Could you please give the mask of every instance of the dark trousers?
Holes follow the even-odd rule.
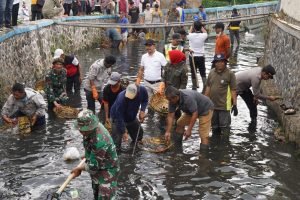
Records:
[[[64,9],[65,10],[64,15],[68,15],[69,16],[70,15],[71,5],[71,4],[64,3],[63,5]]]
[[[19,3],[15,4],[14,4],[12,8],[12,26],[16,26],[17,24],[18,15],[19,7]]]
[[[118,48],[121,42],[121,40],[113,40],[112,43],[112,48]]]
[[[206,77],[205,59],[205,57],[203,56],[194,56],[195,67],[196,73],[198,68],[199,71],[201,76],[202,77]],[[192,79],[195,79],[195,74],[193,69],[193,65],[192,56],[189,56],[190,70],[191,68]]]
[[[80,75],[78,74],[73,75],[75,76],[67,77],[67,79],[66,88],[67,92],[72,92],[73,86],[74,88],[75,93],[79,91],[80,91],[80,84],[81,86],[80,79]]]
[[[11,19],[13,3],[13,0],[1,0],[0,3],[0,27],[4,26],[3,25],[4,20],[5,22],[5,26],[7,27],[11,25]]]
[[[42,11],[41,13],[42,8],[38,5],[34,4],[35,5],[31,5],[32,19],[31,19],[32,21],[39,20],[42,18]]]
[[[86,95],[87,105],[88,103],[87,108],[88,109],[94,112],[95,114],[95,101],[94,99],[91,91],[84,89]],[[97,100],[101,103],[102,102],[102,98],[103,94],[101,91],[99,94],[99,99]]]
[[[133,143],[136,141],[136,137],[137,138],[137,141],[141,141],[143,137],[143,128],[142,128],[140,123],[137,118],[131,122],[125,124],[127,131],[131,138]],[[117,123],[119,123],[115,120],[113,119],[111,120],[112,124],[112,137],[117,149],[120,149],[121,147],[123,132],[120,132],[118,128],[117,127]],[[138,136],[138,139],[137,137]]]
[[[251,119],[256,118],[257,116],[257,106],[254,101],[254,96],[251,90],[249,89],[245,91],[244,90],[242,94],[239,94],[241,97],[245,102],[250,112],[250,115]]]
[[[72,4],[72,8],[73,16],[77,16],[79,11],[79,6],[77,1],[73,1]]]
[[[230,33],[231,46],[233,47],[234,41],[234,37],[235,37],[237,41],[237,45],[239,46],[240,45],[240,41],[239,30],[231,30],[229,31]]]

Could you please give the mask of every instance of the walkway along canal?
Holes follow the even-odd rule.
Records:
[[[222,142],[212,148],[207,157],[199,156],[199,140],[196,126],[191,138],[183,143],[183,152],[176,152],[171,151],[160,154],[155,154],[144,151],[137,150],[135,156],[131,158],[132,148],[128,145],[123,145],[124,152],[119,155],[121,163],[121,172],[119,178],[119,199],[294,199],[300,199],[299,183],[300,173],[300,163],[293,154],[294,150],[291,145],[277,142],[274,137],[274,130],[278,125],[273,118],[272,114],[262,102],[259,106],[259,114],[256,128],[249,127],[250,118],[246,106],[242,100],[238,99],[239,116],[232,118],[232,132],[228,142]],[[80,133],[74,129],[73,124],[74,120],[62,120],[50,115],[47,119],[47,130],[35,132],[26,137],[21,137],[15,133],[10,131],[0,134],[0,199],[46,199],[48,193],[54,192],[67,176],[69,172],[78,162],[66,163],[62,157],[64,150],[68,147],[74,146],[83,151]],[[133,80],[136,75],[141,56],[145,52],[144,46],[135,41],[120,51],[114,49],[101,50],[97,48],[80,51],[78,57],[86,72],[91,63],[107,54],[117,55],[117,63],[113,69],[123,74]],[[255,38],[250,41],[243,40],[239,51],[237,64],[230,66],[233,71],[242,71],[256,66],[256,58],[262,56],[264,49],[263,44],[258,31]],[[62,197],[62,199],[71,199],[70,191],[78,190],[79,199],[92,199],[91,183],[87,173],[83,173],[80,177],[74,179]],[[164,132],[158,115],[150,115],[143,124],[145,137],[158,136]],[[206,46],[206,67],[210,68],[213,54],[214,40],[209,40]],[[83,90],[77,102],[72,102],[73,106],[86,107],[85,96]],[[159,44],[157,49],[161,50],[163,46]],[[187,88],[191,88],[190,81]]]

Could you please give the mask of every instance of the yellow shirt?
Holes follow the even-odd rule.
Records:
[[[31,0],[31,4],[33,5],[37,4],[37,0]]]

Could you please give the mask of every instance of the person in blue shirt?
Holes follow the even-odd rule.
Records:
[[[110,111],[110,114],[112,126],[112,137],[117,148],[119,151],[121,148],[122,137],[125,132],[125,128],[126,128],[132,140],[132,145],[136,140],[141,141],[143,137],[143,130],[140,124],[144,121],[145,115],[145,110],[148,104],[148,96],[146,88],[143,86],[139,86],[134,83],[129,85],[126,89],[126,91],[122,91],[118,96]],[[139,111],[139,119],[136,118]]]
[[[111,42],[111,47],[114,48],[118,48],[122,40],[122,36],[121,35],[117,30],[116,28],[111,28],[107,30],[106,33],[106,34],[109,38]]]
[[[205,6],[201,5],[199,7],[199,17],[201,17],[202,21],[206,21],[207,20],[207,16],[205,10],[204,11],[204,7]]]
[[[123,47],[127,42],[128,32],[128,28],[121,28],[122,43]],[[125,25],[129,23],[128,19],[126,17],[126,13],[122,12],[120,14],[120,20],[119,22],[121,25]]]

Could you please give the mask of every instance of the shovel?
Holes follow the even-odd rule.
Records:
[[[196,83],[196,87],[199,88],[199,82],[198,81],[196,68],[194,58],[194,54],[192,53],[190,53],[191,57],[192,57],[193,69],[195,76]]]
[[[65,181],[55,193],[49,194],[48,193],[47,199],[53,200],[54,199],[60,199],[60,197],[63,191],[70,182],[75,176],[75,174],[73,173],[69,175]],[[79,167],[81,166],[85,163],[86,159],[85,158],[76,166]]]

